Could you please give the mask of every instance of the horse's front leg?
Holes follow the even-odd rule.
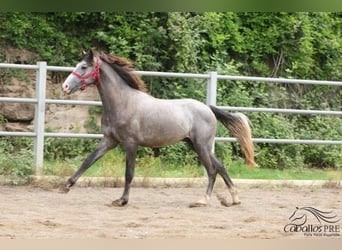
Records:
[[[137,153],[137,145],[132,143],[133,144],[129,144],[125,145],[126,153],[126,159],[125,180],[125,184],[123,193],[120,199],[118,199],[112,202],[113,207],[114,206],[123,206],[127,204],[129,199],[129,193],[131,184],[134,176],[135,162],[136,157]]]
[[[60,192],[65,193],[67,193],[70,189],[77,181],[82,174],[95,162],[107,152],[112,149],[118,145],[118,143],[110,138],[104,137],[93,152],[92,152],[82,164],[80,168],[70,177],[64,185],[64,186],[60,188]]]

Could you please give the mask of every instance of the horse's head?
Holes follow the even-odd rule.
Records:
[[[85,53],[81,61],[76,66],[72,73],[70,74],[62,85],[62,88],[65,93],[69,94],[73,93],[78,90],[84,90],[88,85],[95,84],[100,81],[100,73],[99,73],[101,65],[101,60],[95,56],[93,51],[91,49],[89,52]]]

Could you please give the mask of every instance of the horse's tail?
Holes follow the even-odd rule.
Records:
[[[217,119],[225,125],[237,140],[240,144],[245,155],[245,160],[247,165],[253,167],[258,167],[254,160],[254,146],[252,140],[251,129],[249,123],[249,119],[245,115],[241,113],[237,113],[233,114],[229,113],[210,105],[211,110],[215,115]]]

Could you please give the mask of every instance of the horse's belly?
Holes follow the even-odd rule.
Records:
[[[153,128],[147,128],[143,129],[144,133],[139,137],[139,144],[143,146],[152,147],[161,147],[174,144],[182,140],[188,136],[189,132],[189,128],[186,126],[179,124],[166,123],[158,126],[154,125]]]

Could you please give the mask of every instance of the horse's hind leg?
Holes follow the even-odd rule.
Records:
[[[112,149],[118,145],[118,143],[110,138],[104,137],[93,152],[92,152],[82,164],[80,168],[69,178],[65,184],[60,190],[60,192],[67,193],[70,189],[77,181],[79,178],[90,166],[107,152],[111,149]]]
[[[222,177],[224,181],[227,186],[232,197],[232,204],[235,205],[239,204],[241,203],[238,196],[238,191],[235,187],[226,170],[222,163],[216,158],[214,154],[211,154],[211,160],[216,169],[218,174]],[[226,205],[226,204],[225,200],[221,200],[222,205]],[[225,204],[222,203],[224,202]]]

